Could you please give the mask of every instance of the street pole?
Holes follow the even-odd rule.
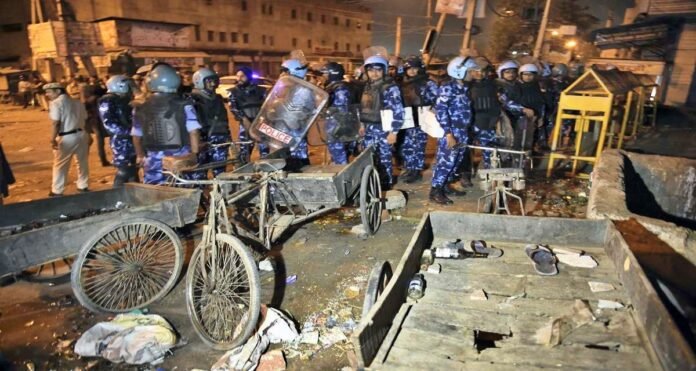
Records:
[[[435,39],[433,42],[433,44],[429,54],[428,53],[427,59],[425,62],[426,65],[428,65],[436,51],[438,42],[440,37],[440,35],[444,26],[446,15],[446,13],[441,13],[437,24],[436,29]]]
[[[432,0],[426,0],[427,2],[427,10],[426,14],[427,20],[427,26],[430,27],[431,27],[432,19]]]
[[[462,51],[467,50],[470,42],[471,36],[471,29],[473,25],[473,21],[475,10],[476,4],[476,0],[467,0],[466,28],[464,34],[462,45]]]
[[[396,56],[400,56],[401,42],[401,37],[402,17],[400,16],[397,17],[396,28],[396,39],[394,55]]]
[[[539,59],[543,42],[548,21],[549,13],[551,4],[551,0],[546,0],[545,8],[540,26],[539,32],[537,36],[536,43],[533,52],[533,56],[535,59]]]

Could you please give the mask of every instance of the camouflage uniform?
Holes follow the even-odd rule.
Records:
[[[189,145],[183,145],[180,149],[157,151],[146,150],[146,155],[143,161],[144,177],[143,182],[146,184],[162,184],[167,182],[167,178],[162,173],[162,159],[167,156],[172,156],[176,157],[190,154],[191,150]],[[201,128],[193,103],[184,106],[186,132],[190,133]],[[131,133],[132,136],[143,137],[142,123],[137,118],[136,114],[138,108],[136,107],[134,111],[133,127]]]
[[[330,102],[329,107],[335,107],[342,112],[346,112],[349,110],[350,98],[351,92],[345,84],[339,82],[330,84],[327,88],[327,90],[330,94]],[[329,138],[327,146],[333,162],[334,164],[341,165],[348,163],[348,151],[351,144],[349,141],[349,143],[333,140],[333,138]],[[336,128],[337,124],[334,120],[329,119],[327,123],[327,131],[332,131]]]
[[[198,164],[203,165],[210,163],[227,161],[229,152],[227,146],[213,147],[209,145],[229,143],[231,139],[227,115],[222,98],[216,94],[194,89],[191,97],[196,102],[195,106],[201,126],[200,140],[202,149],[199,153],[198,158]],[[208,179],[208,170],[197,172],[194,176],[193,174],[194,179]],[[212,170],[214,177],[225,171],[225,166],[213,168]]]
[[[466,144],[468,141],[468,131],[472,118],[471,102],[468,95],[468,87],[454,80],[446,81],[440,88],[438,97],[435,106],[436,115],[438,121],[444,130],[446,135],[451,133],[456,140],[457,144]],[[434,188],[442,188],[447,184],[453,181],[456,175],[456,171],[465,153],[465,149],[457,146],[451,149],[447,147],[447,141],[445,137],[439,139],[438,143],[438,147],[431,185]]]
[[[381,178],[386,188],[390,188],[393,183],[392,149],[387,140],[389,133],[382,130],[380,110],[392,110],[393,114],[392,132],[397,134],[403,123],[404,115],[404,111],[400,89],[390,78],[385,78],[376,82],[368,82],[365,87],[361,100],[361,113],[360,117],[365,129],[365,136],[363,142],[365,147],[372,145],[379,159],[378,169],[380,172]]]
[[[404,166],[407,170],[416,171],[420,171],[424,169],[425,155],[425,149],[427,142],[428,135],[418,127],[418,115],[417,107],[430,106],[434,104],[438,94],[438,87],[435,82],[427,78],[427,75],[418,75],[413,78],[405,77],[401,86],[405,108],[413,110],[413,117],[416,122],[416,127],[407,129],[406,130],[403,146],[401,148],[401,154],[404,161]]]
[[[486,79],[476,80],[471,83],[470,96],[472,101],[473,119],[472,131],[480,146],[489,147],[494,147],[496,144],[496,126],[501,110],[501,106],[498,100],[498,88],[493,80]],[[486,169],[490,168],[491,160],[491,151],[483,151],[482,155],[483,159],[483,167]]]
[[[239,123],[239,141],[254,141],[250,137],[243,123],[245,117],[251,124],[256,117],[265,98],[267,93],[266,89],[259,86],[255,82],[250,82],[243,86],[238,85],[229,90],[229,107],[231,112]],[[250,159],[255,144],[253,143],[239,145],[239,157],[242,164],[247,163]],[[269,153],[269,149],[267,145],[263,143],[259,143],[259,152],[261,157],[265,157]]]
[[[130,133],[132,128],[132,110],[129,104],[129,97],[120,95],[109,93],[98,99],[98,110],[100,119],[104,129],[110,134],[110,145],[113,155],[113,164],[117,169],[113,185],[115,187],[120,186],[126,182],[138,182],[138,175],[136,165],[136,154]]]

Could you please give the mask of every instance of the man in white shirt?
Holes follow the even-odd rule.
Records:
[[[22,98],[23,108],[26,109],[31,101],[32,95],[31,93],[32,85],[26,78],[24,75],[20,75],[20,80],[18,83],[18,91],[21,98]]]
[[[65,182],[73,155],[77,160],[77,169],[78,173],[77,186],[79,192],[87,192],[89,175],[88,158],[89,146],[91,142],[91,136],[85,132],[85,122],[87,114],[83,104],[78,100],[74,99],[67,95],[64,86],[59,83],[49,83],[44,86],[47,98],[51,100],[49,108],[49,116],[53,124],[52,136],[50,141],[54,154],[52,188],[49,197],[62,196],[65,186]]]

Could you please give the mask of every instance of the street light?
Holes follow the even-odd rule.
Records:
[[[559,32],[557,30],[553,30],[551,33],[552,38],[553,37],[555,37],[559,36]]]
[[[565,48],[570,49],[572,49],[576,47],[577,45],[577,41],[575,40],[570,40],[565,43]]]

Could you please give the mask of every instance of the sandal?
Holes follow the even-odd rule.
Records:
[[[558,274],[558,270],[556,265],[558,261],[555,255],[547,247],[540,245],[527,245],[525,248],[525,252],[534,263],[534,267],[537,273],[541,275],[545,275],[549,276]]]

